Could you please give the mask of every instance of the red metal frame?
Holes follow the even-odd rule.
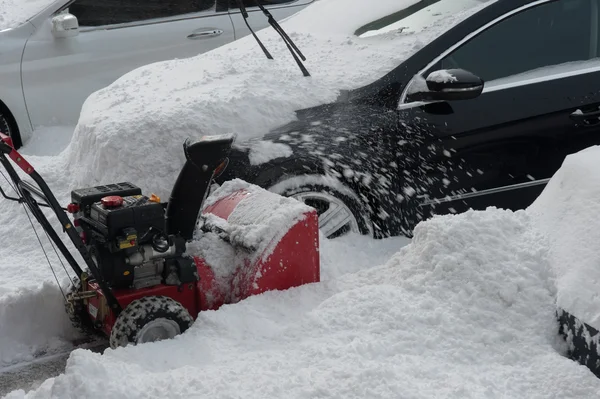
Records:
[[[27,174],[31,174],[35,171],[32,165],[23,158],[14,148],[13,142],[11,137],[7,135],[0,132],[0,140],[11,146],[14,149],[7,155]]]

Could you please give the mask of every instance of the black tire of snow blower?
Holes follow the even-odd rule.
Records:
[[[112,349],[136,344],[138,334],[145,325],[157,319],[165,319],[173,321],[179,326],[180,334],[184,332],[193,324],[194,320],[187,310],[178,302],[166,296],[151,296],[141,298],[132,302],[121,312],[116,321],[111,332],[109,342]]]

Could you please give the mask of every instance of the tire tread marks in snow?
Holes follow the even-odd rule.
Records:
[[[166,296],[151,296],[141,298],[130,303],[119,315],[114,325],[110,335],[110,348],[115,348],[135,343],[137,335],[142,328],[148,323],[159,318],[165,318],[175,321],[179,326],[181,334],[185,331],[193,324],[194,320],[187,310],[178,302]]]

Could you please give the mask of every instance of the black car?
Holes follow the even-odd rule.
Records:
[[[433,214],[453,213],[492,206],[516,210],[527,207],[539,194],[567,155],[600,142],[600,0],[498,0],[452,28],[384,76],[365,87],[342,93],[336,102],[297,111],[297,121],[273,130],[261,139],[289,146],[294,153],[257,165],[251,164],[245,142],[232,155],[230,165],[220,180],[240,178],[288,196],[293,196],[318,209],[322,232],[329,238],[353,231],[380,237],[403,234],[410,236],[415,224]],[[402,20],[437,1],[422,2],[360,29],[357,34]]]

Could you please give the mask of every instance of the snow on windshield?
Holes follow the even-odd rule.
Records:
[[[27,21],[55,1],[51,0],[0,0],[0,31],[11,28],[13,28]]]
[[[487,5],[496,0],[442,0],[420,10],[406,17],[378,29],[366,31],[359,36],[364,38],[396,31],[416,33],[420,32],[435,23],[443,20],[456,13],[464,12],[466,10],[486,4]]]
[[[69,149],[68,160],[74,186],[123,180],[130,170],[154,171],[140,176],[139,184],[143,188],[167,195],[183,162],[181,146],[185,139],[208,134],[238,134],[238,141],[261,136],[273,129],[296,119],[295,111],[335,101],[341,90],[357,88],[371,83],[393,70],[403,61],[453,25],[479,9],[475,8],[448,16],[417,33],[396,33],[363,39],[354,35],[355,30],[366,24],[415,4],[419,0],[380,0],[374,4],[371,0],[319,0],[280,24],[307,57],[306,65],[312,76],[304,78],[284,43],[273,29],[268,28],[256,33],[276,59],[267,60],[252,36],[248,37],[196,57],[151,64],[126,74],[111,85],[91,95],[82,107],[80,118]],[[262,150],[259,159],[271,159]],[[136,144],[123,150],[123,142]]]

